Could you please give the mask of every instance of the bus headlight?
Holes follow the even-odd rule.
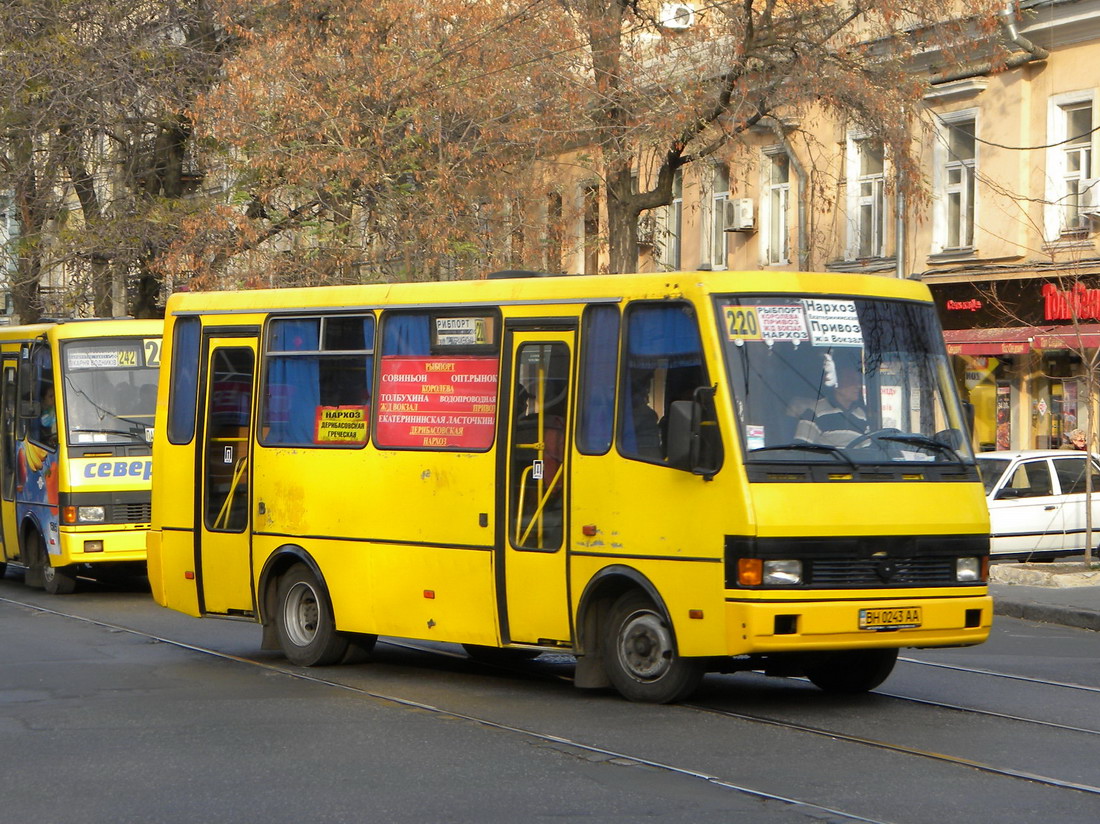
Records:
[[[798,585],[802,583],[802,562],[798,560],[765,560],[763,564],[763,585],[782,586]]]
[[[956,578],[958,582],[979,582],[983,580],[981,559],[977,557],[959,557],[956,562]]]
[[[105,521],[105,508],[102,506],[79,506],[77,509],[77,520],[81,523],[101,523]]]

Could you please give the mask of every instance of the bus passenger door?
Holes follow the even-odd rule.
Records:
[[[0,383],[2,390],[0,397],[0,407],[2,418],[0,425],[0,501],[0,537],[5,548],[0,557],[0,563],[18,558],[20,553],[18,537],[15,498],[17,475],[16,423],[17,419],[18,397],[17,379],[18,365],[14,357],[5,357],[0,366]]]
[[[575,338],[573,331],[549,332],[514,332],[509,337],[510,412],[502,483],[499,487],[506,513],[502,571],[498,569],[498,581],[504,580],[501,596],[501,633],[504,640],[518,643],[569,642],[570,636],[566,559],[567,516],[572,355]]]
[[[250,553],[251,532],[250,453],[254,380],[257,348],[255,338],[210,338],[207,345],[206,380],[204,398],[203,444],[201,458],[201,493],[197,529],[200,538],[199,579],[202,609],[206,612],[225,614],[253,611]]]

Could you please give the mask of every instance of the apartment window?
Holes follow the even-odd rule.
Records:
[[[849,246],[849,256],[856,258],[872,258],[884,256],[885,195],[885,168],[883,143],[869,138],[856,138],[849,141],[848,164]]]
[[[660,249],[659,262],[665,270],[676,270],[680,269],[681,253],[682,219],[683,205],[682,172],[678,170],[674,175],[672,198],[671,203],[660,210],[660,216],[658,221]]]
[[[711,200],[711,245],[710,256],[712,269],[725,269],[727,265],[727,234],[724,229],[725,225],[725,209],[730,196],[729,167],[725,164],[716,164],[713,169]]]
[[[1070,232],[1088,228],[1088,217],[1081,213],[1083,192],[1092,167],[1092,136],[1093,124],[1092,101],[1061,107],[1066,140],[1062,148],[1064,159],[1062,173],[1063,192],[1062,205],[1062,229]]]
[[[975,203],[975,121],[971,119],[947,124],[946,149],[943,171],[945,214],[944,247],[950,249],[968,248],[973,246]]]
[[[764,259],[767,264],[787,264],[790,258],[789,241],[789,157],[785,152],[778,151],[765,154],[765,189],[764,208],[766,212],[762,221],[765,233],[764,242]]]
[[[858,183],[858,219],[857,228],[859,257],[880,257],[884,254],[883,239],[884,214],[885,210],[884,155],[882,143],[867,139],[858,141],[859,174]]]

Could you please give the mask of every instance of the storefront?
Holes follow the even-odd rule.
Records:
[[[1096,356],[1100,341],[1100,277],[1064,277],[930,284],[938,308],[961,396],[975,407],[975,448],[980,450],[1060,447],[1071,429],[1086,427],[1091,408],[1087,400],[1086,365]]]

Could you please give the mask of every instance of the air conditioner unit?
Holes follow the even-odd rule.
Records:
[[[1082,214],[1087,215],[1095,219],[1100,219],[1100,178],[1093,178],[1080,180],[1079,197],[1079,210]]]
[[[642,214],[638,216],[637,231],[637,240],[639,245],[648,246],[652,246],[656,244],[657,226],[656,215],[650,211]]]
[[[728,199],[725,203],[725,209],[723,230],[727,232],[747,232],[755,230],[754,202],[751,198]]]
[[[691,28],[695,22],[695,9],[693,5],[688,3],[666,3],[661,6],[659,17],[659,23],[662,28],[672,30],[683,30]]]

